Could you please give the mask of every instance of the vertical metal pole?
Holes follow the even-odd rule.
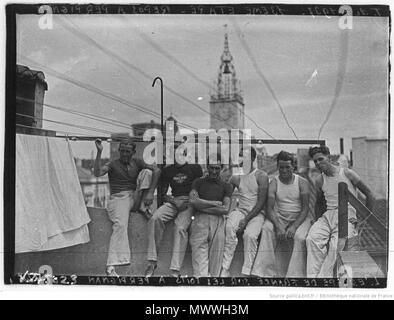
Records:
[[[338,237],[341,238],[345,238],[345,240],[348,236],[348,187],[346,183],[341,181],[338,185]]]
[[[163,151],[163,165],[159,166],[162,170],[163,169],[165,165],[165,158],[164,154],[165,150],[164,146],[165,144],[164,120],[164,109],[163,102],[164,98],[163,91],[163,81],[161,77],[156,77],[152,83],[152,87],[154,87],[157,79],[158,80],[160,81],[161,89],[161,107],[160,111],[161,129],[162,138],[163,146],[162,145]],[[162,200],[162,176],[164,175],[160,175],[160,178],[159,183],[157,189],[157,207],[161,206],[163,201]]]
[[[341,155],[344,154],[344,139],[342,138],[340,138],[340,153]]]

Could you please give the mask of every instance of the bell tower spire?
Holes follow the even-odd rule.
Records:
[[[233,63],[233,57],[231,54],[229,47],[229,43],[227,29],[227,25],[228,24],[224,25],[225,29],[224,42],[224,49],[220,61],[220,65],[216,83],[215,84],[216,90],[216,94],[213,95],[214,98],[229,99],[235,98],[237,96],[242,100],[239,90],[239,81],[238,81]]]
[[[227,24],[225,24],[224,45],[224,49],[220,59],[220,64],[217,79],[214,83],[210,104],[212,114],[217,114],[218,116],[211,117],[211,128],[219,129],[224,128],[238,128],[242,129],[244,126],[244,119],[243,112],[244,106],[243,99],[240,88],[240,83],[237,77],[233,61],[233,57],[230,51],[229,44],[229,40],[227,28]]]

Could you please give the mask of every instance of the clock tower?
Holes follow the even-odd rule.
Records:
[[[233,58],[229,50],[228,36],[227,32],[225,33],[224,50],[221,59],[217,80],[215,81],[213,91],[210,97],[210,128],[217,130],[222,129],[244,129],[244,103],[240,88],[240,83],[237,79],[235,69],[232,62]]]

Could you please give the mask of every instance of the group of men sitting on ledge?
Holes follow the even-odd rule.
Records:
[[[318,201],[325,199],[325,212],[315,222],[314,215],[309,215],[311,187],[309,181],[295,173],[295,160],[289,152],[281,151],[277,157],[277,166],[279,174],[269,181],[267,173],[255,167],[256,151],[252,147],[249,154],[239,154],[243,161],[251,161],[250,170],[239,175],[233,174],[232,169],[221,164],[220,158],[214,163],[207,163],[205,176],[200,165],[187,163],[168,165],[160,171],[157,166],[146,165],[142,160],[134,157],[136,146],[130,141],[119,143],[119,158],[100,166],[102,147],[101,141],[96,140],[97,154],[93,172],[97,176],[108,174],[111,194],[107,209],[109,218],[113,224],[109,248],[106,273],[111,276],[117,276],[115,266],[130,264],[131,257],[128,234],[128,224],[130,212],[142,212],[148,219],[148,237],[146,277],[153,276],[157,267],[158,252],[166,224],[174,220],[174,237],[169,275],[179,278],[188,242],[192,252],[193,277],[230,277],[229,272],[239,237],[243,236],[244,256],[242,271],[243,276],[311,278],[333,276],[338,250],[358,250],[356,210],[349,204],[348,213],[348,237],[345,242],[338,240],[338,183],[346,182],[349,191],[355,195],[358,188],[367,198],[367,208],[372,209],[374,197],[370,189],[353,170],[335,165],[330,159],[330,151],[326,146],[311,147],[308,153],[321,173],[314,182]],[[149,211],[161,174],[163,204],[153,213]],[[284,275],[279,271],[283,262],[280,256],[282,243],[291,243],[290,258],[286,262]],[[237,197],[232,197],[233,189],[237,189]],[[172,194],[166,195],[170,186]]]

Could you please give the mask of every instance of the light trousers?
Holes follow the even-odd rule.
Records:
[[[129,190],[131,191],[123,191],[119,193],[111,195],[107,205],[108,216],[112,223],[112,233],[109,246],[107,262],[107,266],[111,266],[129,264],[131,259],[131,255],[130,250],[128,234],[128,227],[130,211],[133,207],[139,192],[150,187],[152,174],[151,170],[145,169],[139,173],[137,180],[137,191]]]
[[[243,234],[244,254],[244,261],[241,274],[250,275],[256,256],[258,245],[258,237],[260,236],[265,217],[261,214],[259,214],[250,220],[245,229]],[[228,270],[229,270],[232,262],[238,241],[237,232],[240,222],[245,218],[245,214],[238,210],[234,210],[228,214],[226,219],[225,234],[225,241],[222,268]]]
[[[307,250],[307,278],[330,278],[334,276],[334,267],[336,263],[338,251],[342,251],[344,249],[342,244],[338,249],[338,210],[328,210],[314,223],[309,232],[309,234],[306,240]],[[348,225],[348,235],[349,233],[348,246],[348,251],[357,251],[358,247],[357,238],[357,233],[353,224],[349,222]]]
[[[225,240],[225,218],[222,216],[211,215],[200,213],[198,213],[192,222],[191,227],[190,243],[192,250],[192,261],[194,277],[219,277],[220,275],[223,257],[223,253]]]
[[[285,259],[285,252],[281,252],[280,245],[283,243],[279,243],[274,225],[269,219],[266,219],[263,225],[260,243],[256,258],[255,264],[251,274],[261,277],[282,277],[284,276],[292,278],[305,277],[306,273],[306,262],[307,258],[306,245],[306,240],[308,232],[311,226],[311,220],[307,217],[303,223],[298,227],[292,241],[288,239],[284,240],[288,243],[292,243],[292,249],[290,248],[290,258],[287,268],[285,265],[285,275],[282,274],[282,266],[286,264],[288,260]],[[279,217],[279,223],[285,228],[291,223]]]
[[[129,264],[131,259],[128,234],[128,229],[129,215],[134,202],[133,198],[134,194],[134,191],[124,191],[119,193],[111,195],[107,205],[108,216],[112,223],[112,233],[109,246],[107,262],[107,266],[111,266]]]
[[[164,204],[155,211],[152,217],[148,222],[148,248],[147,259],[150,261],[157,261],[158,251],[163,235],[165,229],[166,223],[175,219],[174,234],[171,263],[170,268],[172,270],[180,271],[183,263],[188,241],[188,229],[192,221],[193,209],[191,205],[189,205],[189,196],[175,197],[175,199],[183,201],[187,205],[186,209],[178,213],[177,209],[173,204],[167,203]]]

